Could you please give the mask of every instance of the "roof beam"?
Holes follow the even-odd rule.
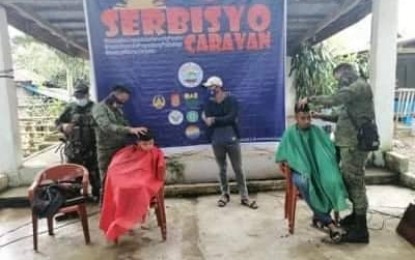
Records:
[[[86,24],[83,22],[72,22],[60,21],[62,22],[56,21],[58,22],[53,22],[52,25],[64,29],[62,30],[71,29],[81,29],[86,31]]]
[[[33,21],[19,16],[19,14],[14,10],[6,7],[8,14],[8,23],[21,31],[26,33],[30,35],[39,41],[44,43],[58,50],[71,56],[82,57],[88,59],[83,52],[76,48],[64,42],[60,39],[52,35],[46,30],[37,26]],[[77,41],[86,47],[88,45],[81,41]]]
[[[349,11],[347,14],[342,16],[321,31],[312,38],[312,43],[319,42],[344,29],[359,21],[370,13],[372,9],[372,0],[361,0],[360,4],[356,6],[353,10]]]
[[[306,34],[302,36],[299,42],[303,42],[311,38],[315,35],[317,34],[343,15],[347,13],[357,6],[360,2],[360,0],[345,0],[342,5],[338,8],[337,8],[323,20],[317,24],[317,26],[310,29]]]
[[[34,5],[18,4],[23,7],[28,7],[35,11],[36,12],[53,12],[57,10],[64,10],[68,12],[77,11],[83,8],[82,5],[76,4],[77,5],[71,4],[63,4],[65,3],[58,5]]]
[[[49,32],[53,36],[58,38],[67,44],[77,49],[82,53],[84,57],[88,57],[88,49],[74,41],[74,40],[65,35],[65,33],[60,30],[49,23],[49,22],[45,21],[32,12],[22,8],[19,6],[15,4],[3,4],[6,6],[14,10],[21,16],[26,19],[33,21],[36,25],[45,30]],[[31,33],[29,32],[25,32],[29,34]]]
[[[74,38],[81,36],[85,37],[86,39],[87,35],[86,31],[80,30],[75,30],[71,31],[69,30],[68,29],[67,34]]]
[[[85,21],[85,17],[83,9],[74,11],[62,10],[54,10],[53,12],[47,11],[39,11],[37,12],[39,16],[51,21],[57,20],[61,20],[80,21]]]
[[[78,4],[84,2],[81,0],[1,0],[1,3],[4,4],[22,4],[41,5],[59,5],[59,6],[63,4]]]

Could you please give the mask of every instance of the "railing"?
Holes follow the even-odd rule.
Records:
[[[411,118],[415,115],[415,89],[409,88],[400,88],[402,89],[397,89],[395,92],[395,106],[394,110],[395,120]]]
[[[69,95],[67,90],[62,89],[58,89],[42,87],[27,86],[23,86],[23,88],[32,93],[38,94],[66,102],[69,102],[70,100],[70,95]]]
[[[45,117],[34,117],[30,118],[19,118],[20,128],[20,132],[22,144],[22,149],[25,157],[46,147],[52,144],[57,142],[56,133],[56,129],[54,123],[55,118]]]

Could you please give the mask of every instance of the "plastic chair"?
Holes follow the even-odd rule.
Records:
[[[88,218],[86,210],[86,199],[88,192],[89,179],[88,178],[88,170],[83,166],[75,164],[63,164],[61,165],[53,166],[43,170],[38,173],[34,181],[28,190],[29,201],[32,204],[34,200],[37,189],[42,185],[48,184],[50,183],[64,181],[69,181],[82,178],[82,194],[79,196],[66,201],[63,206],[59,209],[57,213],[64,213],[77,212],[80,217],[83,229],[84,237],[86,245],[90,243],[90,237],[88,223]],[[38,251],[38,217],[32,208],[33,243],[34,251]],[[48,231],[50,236],[54,235],[53,230],[53,216],[47,217]]]
[[[160,228],[161,233],[163,241],[166,241],[167,237],[167,223],[165,209],[164,184],[163,185],[157,195],[152,198],[150,203],[150,207],[154,209],[157,220],[157,223]],[[166,173],[165,172],[165,168],[160,171],[160,172],[162,176],[157,176],[160,178],[164,181]],[[118,245],[119,244],[119,240],[117,238],[114,242]]]
[[[294,184],[292,180],[292,172],[289,166],[285,163],[281,163],[280,166],[281,173],[283,174],[286,179],[285,193],[284,216],[288,221],[288,229],[290,234],[294,234],[295,222],[296,211],[297,203],[297,198],[301,197],[299,192],[297,188]],[[334,220],[337,224],[339,220],[339,213],[334,211]]]
[[[164,185],[166,173],[166,165],[162,166],[164,167],[158,169],[158,174],[160,174],[156,177],[160,179],[163,181],[163,185],[160,190],[157,194],[151,201],[150,205],[153,209],[154,208],[157,219],[158,226],[160,227],[163,241],[167,240],[167,223],[165,210],[164,189]],[[155,165],[158,165],[157,161]]]
[[[151,207],[154,208],[157,219],[158,226],[160,227],[163,241],[167,240],[167,227],[165,210],[164,195],[164,185],[160,190],[158,194],[152,199],[151,203]]]
[[[292,174],[291,170],[286,163],[281,163],[280,166],[281,173],[283,174],[286,179],[285,193],[284,214],[284,218],[288,220],[288,229],[290,234],[294,234],[296,208],[297,200],[297,199],[299,195],[299,191],[293,183],[292,178]]]

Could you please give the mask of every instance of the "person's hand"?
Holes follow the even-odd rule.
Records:
[[[147,128],[145,127],[134,127],[129,128],[130,135],[131,134],[137,135],[141,134],[145,134],[147,132]]]
[[[73,130],[74,126],[74,124],[70,123],[66,123],[62,125],[62,130],[64,134],[71,134]]]
[[[282,162],[280,163],[279,164],[279,171],[281,174],[282,175],[285,177],[287,177],[287,171],[288,167],[286,163],[287,162]]]
[[[213,117],[209,117],[205,118],[205,123],[209,126],[210,126],[215,122],[215,118]]]
[[[304,98],[298,101],[298,105],[302,108],[307,104],[308,104],[308,100],[309,101],[307,97]]]

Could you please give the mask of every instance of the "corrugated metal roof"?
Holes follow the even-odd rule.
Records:
[[[6,8],[8,16],[8,20],[11,25],[43,42],[44,42],[70,55],[84,57],[88,57],[88,48],[86,27],[83,0],[0,0],[0,4]],[[302,42],[308,40],[312,42],[318,42],[323,40],[343,29],[357,22],[371,12],[371,0],[287,0],[288,5],[287,10],[287,48],[289,53],[294,51],[297,46]]]

